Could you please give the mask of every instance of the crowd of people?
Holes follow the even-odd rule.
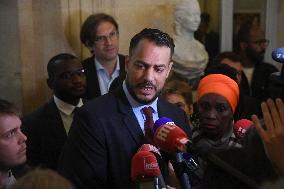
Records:
[[[187,137],[192,140],[193,151],[191,151],[198,165],[191,180],[192,188],[257,188],[266,182],[262,188],[276,181],[278,186],[283,185],[284,165],[284,150],[280,150],[284,144],[284,96],[276,96],[270,97],[267,93],[270,75],[279,70],[270,64],[263,62],[265,50],[268,42],[264,37],[264,32],[259,26],[245,25],[240,29],[238,37],[238,50],[234,52],[222,52],[210,60],[197,85],[196,98],[194,97],[192,85],[183,78],[175,78],[172,68],[175,63],[172,59],[176,52],[175,40],[166,33],[158,29],[146,28],[135,35],[130,42],[128,56],[119,54],[119,25],[112,16],[104,13],[90,15],[82,25],[80,36],[81,42],[89,49],[91,57],[81,61],[75,55],[64,53],[56,55],[50,59],[47,65],[47,85],[53,91],[51,99],[33,112],[22,116],[19,110],[10,102],[0,98],[0,189],[33,188],[103,189],[107,188],[128,189],[137,187],[137,182],[131,181],[131,159],[143,144],[150,144],[159,148],[154,141],[155,134],[153,128],[154,122],[163,117],[170,118],[175,125],[182,129]],[[158,165],[168,189],[181,187],[180,171],[176,166],[176,160],[174,155],[159,149]],[[246,118],[252,120],[253,124],[241,140],[236,138],[233,131],[235,121]]]

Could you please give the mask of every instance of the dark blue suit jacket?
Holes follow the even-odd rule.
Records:
[[[144,135],[121,87],[113,92],[102,96],[88,102],[75,116],[74,121],[71,127],[68,138],[59,162],[59,172],[72,181],[77,189],[93,189],[98,188],[102,189],[111,188],[122,189],[135,188],[130,178],[131,162],[132,157],[143,143],[144,139]],[[185,113],[181,110],[173,105],[159,98],[158,103],[158,111],[159,117],[165,116],[171,118],[176,124],[184,129],[189,135],[190,131]]]
[[[28,164],[34,166],[40,166],[49,168],[57,170],[58,159],[61,152],[63,146],[66,140],[67,136],[59,111],[55,103],[53,98],[37,110],[30,114],[23,117],[22,121],[23,127],[23,131],[28,138],[27,143],[27,152]]]

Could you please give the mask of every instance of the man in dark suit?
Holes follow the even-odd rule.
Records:
[[[264,62],[263,62],[266,49],[269,42],[265,37],[264,31],[258,26],[253,25],[249,24],[245,24],[240,27],[237,38],[238,48],[237,50],[242,59],[242,63],[243,71],[241,85],[240,85],[243,90],[244,94],[251,96],[257,99],[259,105],[261,101],[265,100],[264,97],[267,96],[264,89],[266,88],[269,83],[269,76],[273,73],[279,71],[274,65]]]
[[[172,64],[171,58],[174,51],[174,44],[172,39],[167,34],[155,29],[144,29],[133,37],[130,43],[129,54],[129,59],[126,60],[126,65],[127,73],[126,78],[122,85],[114,91],[87,103],[76,115],[73,123],[59,162],[59,172],[72,181],[77,189],[105,188],[127,189],[134,188],[134,183],[130,180],[131,160],[138,149],[146,140],[147,133],[144,126],[145,116],[142,110],[145,107],[151,107],[154,121],[161,117],[166,116],[173,119],[175,123],[186,131],[190,136],[190,130],[185,113],[177,107],[162,100],[158,96],[164,85],[165,81],[169,74]]]
[[[55,169],[57,169],[58,158],[61,152],[62,147],[65,142],[73,117],[75,108],[83,105],[81,97],[85,94],[85,75],[81,63],[78,58],[70,54],[60,54],[53,57],[49,62],[47,66],[48,76],[47,83],[49,87],[54,92],[54,96],[44,105],[32,113],[23,117],[23,130],[29,139],[27,143],[28,146],[27,151],[28,164],[32,166],[40,166]]]
[[[86,71],[87,86],[86,97],[88,99],[92,99],[101,95],[106,94],[109,90],[110,86],[114,79],[121,75],[125,73],[124,63],[125,61],[125,56],[118,54],[119,46],[119,31],[118,24],[112,16],[102,13],[91,15],[85,20],[82,26],[80,34],[80,38],[82,43],[88,48],[93,56],[86,59],[82,62],[83,66]]]

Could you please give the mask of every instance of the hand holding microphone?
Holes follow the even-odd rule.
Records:
[[[176,167],[178,172],[178,177],[180,178],[181,184],[184,189],[189,189],[191,188],[189,180],[189,176],[187,175],[186,171],[184,171],[182,154],[180,153],[181,151],[186,152],[187,148],[187,143],[189,143],[189,140],[186,133],[180,128],[176,126],[172,120],[166,117],[158,119],[154,125],[155,130],[154,135],[154,143],[158,146],[163,150],[170,153],[174,153],[175,155],[175,161],[177,165]]]
[[[145,151],[141,150],[136,153],[133,157],[131,163],[131,179],[135,182],[136,188],[137,189],[143,188],[156,189],[165,189],[166,187],[165,183],[161,174],[157,160],[155,156],[152,152],[148,151]]]

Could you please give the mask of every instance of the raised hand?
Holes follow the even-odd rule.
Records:
[[[284,104],[282,100],[278,98],[275,102],[275,104],[273,100],[269,99],[261,104],[265,125],[266,125],[266,129],[262,128],[259,120],[257,116],[255,115],[252,116],[252,120],[254,123],[257,131],[261,138],[263,142],[266,153],[269,159],[276,165],[280,172],[284,175]]]

